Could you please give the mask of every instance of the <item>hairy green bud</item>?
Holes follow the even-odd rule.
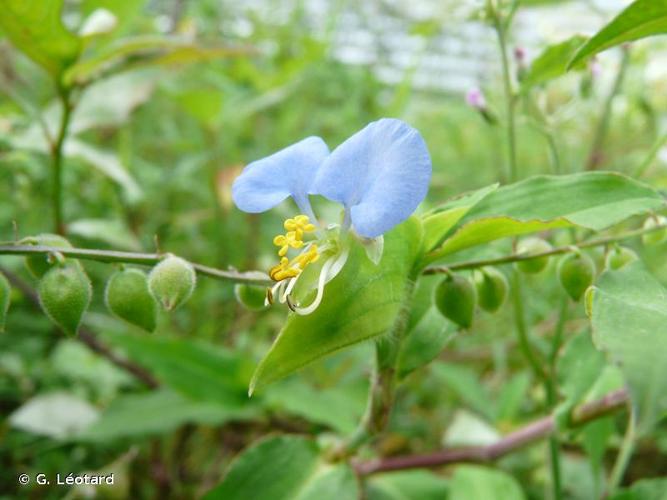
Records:
[[[488,267],[474,273],[474,278],[479,306],[484,310],[491,313],[496,312],[503,304],[507,298],[509,287],[508,281],[503,273],[495,268]]]
[[[157,315],[157,302],[149,290],[147,275],[139,269],[130,268],[118,271],[111,276],[107,284],[105,292],[105,302],[109,310],[115,315],[131,324],[152,333],[156,329]]]
[[[642,241],[644,245],[657,245],[667,240],[667,228],[662,228],[642,235]],[[660,216],[654,216],[646,219],[643,225],[643,229],[651,229],[660,226],[667,226],[667,218]]]
[[[575,301],[579,301],[587,288],[592,285],[595,275],[595,265],[591,258],[587,255],[582,253],[573,253],[563,257],[559,263],[557,271],[558,278],[565,291]]]
[[[39,254],[37,255],[30,255],[25,257],[25,264],[28,270],[35,278],[39,279],[56,264],[49,261],[49,254]],[[68,240],[61,236],[56,234],[45,233],[32,237],[26,238],[24,241],[28,244],[40,246],[56,247],[61,248],[72,248],[71,244]]]
[[[155,298],[167,312],[177,308],[189,299],[196,285],[196,274],[192,265],[183,259],[175,256],[168,256],[155,266],[151,271],[149,275],[148,282],[150,291]]]
[[[448,277],[441,281],[435,290],[434,302],[443,316],[460,326],[467,329],[472,325],[476,298],[475,288],[469,280],[461,276],[456,275]]]
[[[236,284],[234,288],[234,293],[238,302],[247,309],[253,311],[261,310],[265,308],[265,304],[266,292],[264,288],[245,284]]]
[[[605,268],[609,270],[617,270],[639,259],[638,255],[631,248],[617,246],[609,250],[605,258]]]
[[[42,308],[52,321],[68,334],[76,334],[78,330],[82,317],[89,305],[92,295],[91,283],[81,266],[71,263],[63,265],[56,265],[45,274],[40,281],[38,287],[39,298]]]
[[[524,240],[519,243],[517,249],[517,254],[522,255],[534,255],[549,251],[553,248],[548,242],[542,239],[533,237]],[[516,264],[517,269],[526,274],[537,274],[544,270],[548,264],[549,260],[548,256],[528,260],[518,261]]]
[[[10,305],[10,301],[11,287],[6,277],[0,272],[0,332],[4,332],[7,313]]]

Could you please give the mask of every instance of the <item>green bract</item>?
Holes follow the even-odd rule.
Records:
[[[647,233],[642,236],[642,242],[646,245],[653,245],[663,243],[667,238],[667,228],[660,229]],[[667,218],[661,216],[656,217],[650,217],[646,219],[643,225],[643,229],[651,229],[659,226],[663,226],[667,225]]]
[[[244,284],[236,284],[234,288],[234,293],[238,302],[247,309],[253,311],[261,310],[265,308],[266,291],[262,288]]]
[[[605,258],[605,269],[618,270],[630,263],[639,259],[638,255],[630,248],[617,246],[611,249],[607,254]]]
[[[157,304],[154,297],[149,291],[147,277],[143,271],[136,269],[127,269],[116,272],[109,280],[105,292],[105,302],[110,311],[122,319],[149,332],[153,332],[156,328],[157,310]]]
[[[463,328],[471,328],[476,300],[476,295],[475,288],[469,280],[459,275],[452,275],[442,280],[435,290],[434,301],[440,312],[447,318]]]
[[[0,332],[4,332],[6,317],[10,304],[10,300],[11,288],[9,283],[6,277],[0,272]]]
[[[49,270],[55,265],[49,262],[49,254],[39,254],[37,255],[31,255],[26,257],[25,260],[26,267],[35,278],[40,278]],[[63,248],[71,248],[72,246],[70,242],[62,236],[55,234],[45,233],[26,239],[26,243],[41,246],[45,246]]]
[[[534,237],[530,237],[520,242],[517,248],[517,253],[520,255],[534,255],[549,251],[553,248],[548,242],[542,239]],[[549,261],[549,256],[537,258],[528,260],[520,261],[516,263],[517,268],[522,272],[529,274],[535,274],[539,273],[545,269]]]
[[[495,268],[488,267],[474,274],[474,280],[476,287],[478,301],[481,308],[488,312],[492,313],[498,310],[505,302],[509,288],[508,282],[504,274]]]
[[[148,282],[150,291],[166,311],[170,311],[175,309],[189,299],[195,287],[196,281],[196,275],[194,269],[190,263],[181,258],[174,256],[168,256],[154,267],[149,274]]]
[[[586,290],[593,282],[595,274],[595,266],[593,261],[588,255],[581,253],[574,253],[565,256],[560,260],[557,272],[559,281],[567,293],[574,301],[578,301],[582,296]]]
[[[40,281],[38,287],[39,298],[43,309],[50,318],[55,323],[64,331],[69,334],[76,334],[78,330],[83,314],[88,307],[92,296],[92,290],[90,281],[80,265],[72,263],[58,265],[47,272]]]

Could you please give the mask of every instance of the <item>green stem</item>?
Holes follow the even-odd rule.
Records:
[[[515,325],[519,346],[523,354],[535,375],[544,382],[548,382],[548,378],[546,373],[542,366],[542,362],[534,351],[530,342],[524,314],[522,291],[521,280],[517,270],[513,270],[512,275],[512,295]]]
[[[549,411],[553,412],[558,403],[556,361],[561,344],[569,307],[568,297],[564,297],[552,341],[551,351],[549,359],[549,369],[548,378],[545,383],[545,389],[547,397],[547,404]],[[549,438],[550,464],[553,493],[553,499],[558,500],[563,499],[562,492],[560,443],[557,426]]]
[[[364,416],[357,429],[344,444],[341,449],[335,452],[335,456],[351,456],[361,446],[382,432],[386,428],[394,401],[397,382],[397,365],[402,346],[406,336],[412,297],[417,276],[412,276],[408,281],[405,292],[403,306],[389,334],[375,344],[375,363],[370,386],[366,411]]]
[[[570,245],[559,247],[543,252],[528,255],[516,254],[495,258],[464,261],[447,265],[427,267],[422,273],[427,275],[432,274],[450,273],[456,271],[475,269],[487,266],[494,266],[536,259],[562,254],[568,253],[582,249],[608,245],[621,241],[641,236],[648,233],[666,229],[667,225],[661,225],[651,228],[644,228],[626,232],[619,235],[589,240]],[[2,252],[2,247],[0,247],[0,255]]]
[[[666,143],[667,145],[667,134],[666,134],[658,138],[658,140],[654,143],[645,159],[637,167],[633,173],[633,177],[639,178],[643,176],[644,174],[652,164],[656,158],[659,152]]]
[[[622,87],[630,60],[630,52],[628,48],[624,46],[620,66],[611,90],[604,103],[601,115],[596,128],[586,166],[586,170],[594,170],[602,163],[603,147],[609,128],[612,111],[613,101],[620,91]]]
[[[517,178],[516,135],[515,118],[515,101],[512,86],[512,81],[511,72],[507,50],[507,46],[506,33],[511,21],[510,17],[505,24],[501,21],[499,13],[496,13],[494,20],[494,26],[498,41],[501,58],[502,73],[504,93],[504,98],[506,106],[506,125],[508,156],[508,164],[509,178],[510,182],[515,182]]]
[[[634,409],[630,408],[627,428],[618,454],[609,480],[608,493],[610,495],[614,493],[620,485],[634,450],[634,446],[636,437],[636,417]]]
[[[59,87],[58,92],[62,107],[61,119],[56,139],[51,148],[52,166],[52,206],[54,221],[54,231],[59,234],[64,235],[66,231],[63,217],[62,200],[62,181],[63,159],[63,150],[69,127],[71,115],[73,108],[72,104],[70,100],[69,90]]]
[[[0,255],[25,255],[60,254],[66,257],[110,263],[124,263],[140,265],[154,265],[161,261],[166,255],[157,253],[140,253],[106,250],[55,247],[31,245],[8,245],[0,247]],[[190,263],[199,274],[217,279],[249,284],[260,286],[269,285],[273,283],[266,274],[259,271],[240,272],[232,270],[223,270],[196,263]]]

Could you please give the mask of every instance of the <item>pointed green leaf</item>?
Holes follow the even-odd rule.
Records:
[[[223,481],[216,487],[204,496],[204,500],[246,500],[250,498],[254,500],[333,500],[358,498],[358,489],[355,477],[350,467],[345,464],[329,465],[321,462],[317,446],[313,441],[303,437],[291,436],[277,436],[264,439],[244,451],[232,463]]]
[[[667,0],[636,0],[624,10],[577,51],[569,65],[570,68],[583,60],[609,48],[628,42],[660,34],[667,34]]]
[[[384,236],[384,252],[381,262],[376,266],[368,258],[360,244],[353,244],[348,260],[339,275],[326,285],[322,302],[314,312],[305,316],[291,315],[268,353],[257,368],[250,385],[250,391],[286,376],[313,361],[341,349],[384,334],[391,329],[402,307],[407,292],[411,285],[410,278],[421,249],[422,229],[420,221],[414,217],[409,219]]]
[[[463,217],[478,203],[485,197],[498,188],[498,184],[492,185],[462,196],[448,202],[427,215],[423,218],[424,234],[424,247],[425,251],[429,251],[441,244],[447,234],[456,224]]]
[[[597,348],[607,353],[611,360],[619,365],[627,381],[633,403],[638,412],[638,429],[643,432],[650,430],[653,423],[667,413],[667,317],[667,289],[645,270],[641,263],[635,262],[618,271],[606,271],[599,280],[594,291],[592,317],[593,339]]]
[[[661,207],[664,203],[662,197],[651,188],[619,174],[603,172],[589,172],[562,176],[536,176],[521,182],[503,187],[485,197],[461,220],[455,232],[437,249],[431,252],[426,258],[431,262],[451,253],[503,238],[559,228],[578,226],[598,231],[618,223],[631,216]]]
[[[68,31],[62,24],[61,15],[63,0],[5,0],[0,11],[0,27],[16,47],[54,76],[59,77],[66,67],[73,63],[77,58],[81,49],[81,43],[80,39]]]
[[[585,42],[586,38],[580,35],[576,35],[564,41],[546,48],[531,64],[521,81],[522,90],[527,90],[537,85],[541,85],[561,76],[567,73],[568,64],[576,50]]]

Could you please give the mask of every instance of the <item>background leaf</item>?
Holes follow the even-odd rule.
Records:
[[[648,431],[656,420],[664,416],[667,406],[667,318],[667,289],[648,273],[641,263],[636,262],[618,271],[605,272],[596,285],[594,294],[592,319],[594,344],[600,349],[606,352],[613,362],[618,363],[628,383],[633,403],[638,412],[638,429],[643,432]]]
[[[0,27],[7,35],[15,46],[54,76],[59,77],[66,67],[76,60],[81,49],[80,39],[68,31],[62,24],[61,15],[63,0],[5,0],[0,11]]]
[[[497,500],[523,500],[525,497],[518,482],[511,476],[499,470],[495,470],[487,467],[469,465],[465,465],[457,468],[450,482],[450,491],[449,500],[467,500],[474,499]]]
[[[583,60],[609,48],[628,42],[655,35],[667,33],[667,0],[636,0],[578,50],[569,65],[571,67]]]
[[[657,209],[664,204],[660,195],[651,188],[619,174],[602,172],[589,172],[562,176],[537,176],[515,184],[505,186],[488,195],[465,216],[452,236],[445,240],[442,246],[430,253],[428,258],[432,261],[448,254],[502,238],[558,228],[578,226],[599,231],[639,213]]]
[[[393,325],[405,299],[409,279],[421,247],[422,231],[420,222],[414,216],[384,236],[384,252],[381,262],[376,266],[367,257],[360,245],[353,244],[348,260],[339,275],[326,285],[322,302],[312,314],[305,316],[291,315],[269,351],[258,367],[251,382],[250,391],[290,374],[308,363],[341,349],[386,333]]]
[[[208,500],[245,500],[249,498],[256,500],[333,500],[345,498],[353,499],[358,497],[356,480],[349,466],[342,464],[333,466],[320,463],[319,451],[315,443],[307,438],[291,436],[278,436],[265,439],[253,445],[234,460],[221,484],[208,493],[204,498]]]
[[[564,41],[550,46],[549,46],[533,61],[523,77],[521,81],[521,88],[525,91],[535,86],[544,84],[567,73],[569,63],[577,49],[585,42],[586,38],[580,35],[576,35]]]

